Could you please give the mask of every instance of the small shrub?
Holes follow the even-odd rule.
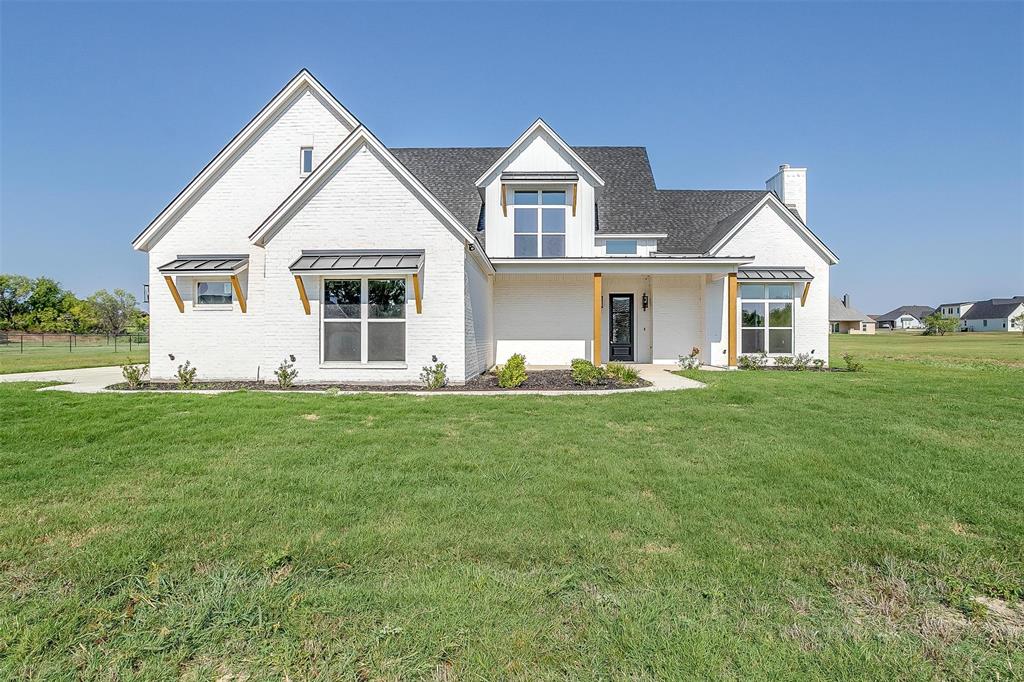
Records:
[[[700,365],[699,355],[700,353],[700,348],[696,346],[693,346],[688,356],[679,356],[678,365],[682,370],[691,370],[698,369]]]
[[[501,388],[515,388],[523,384],[528,379],[525,368],[525,356],[517,353],[511,356],[498,372],[498,383]]]
[[[640,382],[640,373],[628,365],[623,365],[616,363],[612,363],[608,365],[608,373],[621,383],[630,386]],[[611,372],[611,365],[616,365],[615,371]]]
[[[140,388],[143,382],[143,378],[148,374],[149,368],[148,364],[139,365],[133,364],[130,358],[126,362],[121,368],[122,374],[129,388],[135,390]]]
[[[435,364],[432,366],[428,365],[423,367],[420,376],[420,380],[428,390],[434,390],[442,388],[448,384],[447,371],[447,364],[439,361],[437,355],[432,355],[431,360]]]
[[[813,360],[812,364],[813,364],[814,369],[819,370],[824,370],[825,362],[822,358],[818,358]]]
[[[176,372],[177,386],[178,390],[187,390],[193,388],[197,372],[197,368],[191,366],[190,361],[186,361],[183,365],[179,365]]]
[[[767,364],[767,356],[765,352],[753,355],[743,355],[738,358],[738,366],[740,369],[751,370],[762,370]]]
[[[298,371],[294,369],[294,364],[285,358],[274,373],[280,388],[288,388],[292,386],[296,377],[298,376]]]
[[[595,366],[593,363],[585,359],[576,358],[571,361],[571,374],[574,382],[581,385],[594,385],[598,383],[604,378],[605,374],[600,367]],[[614,375],[613,365],[618,363],[610,363],[608,367],[608,374]]]
[[[774,366],[786,369],[790,368],[793,364],[793,358],[789,356],[780,356],[775,358],[774,362]]]
[[[810,366],[812,359],[812,355],[809,353],[802,353],[795,356],[793,360],[793,368],[797,371],[804,371]]]
[[[852,354],[847,352],[842,355],[842,357],[846,365],[846,370],[852,372],[858,372],[863,370],[864,368],[863,364],[856,359]]]

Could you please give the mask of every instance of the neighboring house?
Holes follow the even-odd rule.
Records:
[[[808,353],[827,361],[829,269],[838,259],[807,226],[806,170],[782,166],[762,190],[660,190],[656,186],[644,147],[570,146],[539,118],[507,148],[387,148],[304,69],[184,188],[132,244],[149,255],[152,377],[166,380],[186,359],[198,368],[200,378],[268,378],[283,359],[293,357],[300,381],[413,383],[434,354],[448,365],[451,381],[462,382],[521,352],[530,364],[566,365],[574,358],[668,364],[698,345],[703,363],[733,367],[741,353],[767,352],[769,356]]]
[[[879,329],[921,329],[925,327],[924,319],[936,310],[927,306],[902,306],[883,315],[871,315],[876,322]]]
[[[829,325],[832,333],[865,334],[876,334],[876,322],[872,318],[856,309],[850,305],[850,298],[847,293],[841,300],[830,296],[829,303]]]
[[[973,306],[974,302],[961,302],[957,303],[942,303],[936,310],[945,317],[951,317],[962,318],[971,307]]]
[[[1021,331],[1021,327],[1012,323],[1013,319],[1024,312],[1024,296],[1017,296],[1012,298],[1000,299],[993,299],[975,302],[962,318],[964,329],[968,331]]]

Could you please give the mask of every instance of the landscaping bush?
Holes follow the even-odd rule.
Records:
[[[860,362],[856,360],[855,356],[848,352],[841,355],[846,365],[846,370],[852,372],[858,372],[864,370],[864,365]]]
[[[448,384],[447,371],[446,363],[439,361],[437,355],[432,355],[431,360],[435,364],[432,366],[428,365],[423,367],[420,376],[420,380],[428,390],[434,390],[442,388]]]
[[[277,379],[280,388],[288,388],[292,386],[299,372],[294,369],[294,364],[285,358],[274,373]],[[291,355],[291,360],[295,357]]]
[[[146,364],[140,365],[134,364],[130,358],[126,362],[121,368],[122,374],[127,384],[129,389],[138,389],[142,386],[143,379],[148,373],[150,365]]]
[[[691,370],[698,369],[700,365],[699,356],[700,352],[700,348],[696,346],[693,346],[688,356],[679,356],[678,365],[682,370]]]
[[[515,388],[523,384],[528,378],[525,368],[525,356],[517,353],[511,356],[505,364],[500,369],[498,373],[498,383],[501,388]]]
[[[619,363],[609,363],[606,370],[607,375],[611,376],[618,380],[621,384],[632,385],[638,383],[639,379],[639,374],[637,370],[630,366]]]
[[[197,368],[191,366],[190,361],[186,361],[183,365],[179,365],[176,372],[177,386],[178,390],[187,390],[193,388],[197,372]]]
[[[809,353],[802,353],[797,355],[793,359],[793,368],[797,371],[804,371],[810,366],[812,359],[812,355]]]
[[[585,359],[578,358],[571,361],[571,374],[574,382],[581,385],[594,385],[600,382],[604,377],[604,373],[601,368],[596,366],[591,362]],[[612,373],[612,365],[617,363],[609,363],[608,373]]]
[[[767,364],[767,355],[763,351],[762,353],[751,355],[741,355],[738,359],[738,366],[740,369],[751,370],[762,370]]]
[[[774,363],[775,366],[780,368],[787,369],[791,367],[793,363],[793,358],[789,356],[780,356],[775,358]]]

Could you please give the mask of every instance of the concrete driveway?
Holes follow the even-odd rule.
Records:
[[[56,386],[46,387],[39,390],[56,390],[80,393],[99,393],[107,386],[123,381],[120,366],[106,367],[82,368],[10,374],[0,374],[0,382],[34,382],[38,381],[53,382],[66,382]]]

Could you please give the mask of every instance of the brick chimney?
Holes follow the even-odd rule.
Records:
[[[807,169],[791,167],[787,164],[781,164],[778,172],[766,181],[767,190],[774,192],[785,205],[795,210],[806,225],[807,221],[806,181]]]

